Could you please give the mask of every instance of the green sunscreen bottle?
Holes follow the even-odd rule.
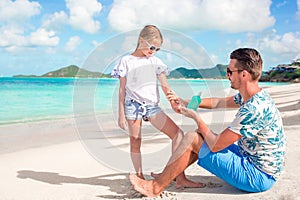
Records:
[[[197,94],[199,95],[194,95],[189,102],[187,106],[187,108],[195,110],[197,110],[202,100],[201,99],[201,93]]]

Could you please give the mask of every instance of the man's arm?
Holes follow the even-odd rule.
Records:
[[[234,97],[232,96],[224,98],[204,98],[199,106],[201,108],[213,109],[216,108],[236,108],[240,107],[234,102]]]
[[[227,128],[222,132],[218,135],[212,132],[199,115],[194,111],[193,110],[182,107],[181,109],[181,113],[186,116],[191,118],[194,119],[197,124],[198,128],[197,129],[197,133],[200,134],[208,145],[212,152],[217,152],[223,149],[237,141],[242,137],[238,134],[234,132]]]
[[[218,108],[238,108],[239,106],[234,101],[234,96],[229,96],[231,97],[219,98],[203,98],[199,106],[199,108],[213,109]],[[186,106],[187,106],[190,100],[188,99],[186,100],[182,99],[176,95],[173,91],[168,91],[167,94],[168,99],[171,101],[173,101],[173,100],[179,104]]]

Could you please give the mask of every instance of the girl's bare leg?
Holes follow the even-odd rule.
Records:
[[[150,121],[153,126],[167,135],[168,137],[172,139],[172,152],[174,153],[175,151],[178,147],[182,139],[184,134],[182,130],[176,125],[174,121],[163,112],[161,112],[156,115],[155,116],[150,118]],[[179,177],[176,177],[176,188],[189,187],[197,188],[201,188],[205,186],[203,183],[195,182],[192,181],[187,179],[183,171],[182,173],[177,176]],[[197,156],[190,162],[194,162],[197,160]],[[152,173],[153,177],[158,177],[153,174]]]
[[[144,177],[142,169],[142,160],[140,148],[141,148],[141,129],[142,121],[140,120],[128,120],[128,126],[130,137],[130,147],[131,159],[135,170],[138,177],[142,179],[144,179]]]
[[[142,179],[131,173],[129,177],[131,182],[134,187],[134,189],[143,194],[150,197],[155,197],[159,195],[170,183],[173,179],[179,176],[179,174],[182,174],[185,169],[189,166],[198,155],[199,150],[203,142],[202,137],[196,133],[192,132],[188,132],[185,136],[180,145],[172,155],[167,165],[162,172],[159,177],[153,180],[147,181]],[[204,184],[201,186],[205,186]]]

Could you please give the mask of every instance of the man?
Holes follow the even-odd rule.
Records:
[[[231,87],[239,91],[237,95],[224,98],[211,98],[203,99],[199,107],[204,108],[239,108],[239,109],[232,123],[223,131],[219,134],[214,134],[195,111],[187,108],[181,104],[187,105],[188,102],[181,99],[171,92],[168,97],[170,101],[175,100],[178,104],[178,108],[172,107],[175,111],[180,113],[195,120],[198,127],[195,132],[188,132],[183,138],[181,143],[172,156],[161,174],[155,180],[143,180],[130,173],[130,180],[134,187],[134,189],[147,196],[152,197],[158,196],[178,174],[184,171],[187,167],[198,159],[198,165],[199,165],[222,179],[229,184],[241,190],[251,192],[259,192],[267,190],[271,188],[279,177],[283,167],[286,142],[281,118],[278,110],[268,94],[258,86],[258,81],[261,75],[262,69],[262,60],[260,55],[255,49],[245,48],[241,48],[232,52],[230,56],[230,61],[227,71],[227,76],[231,83]]]

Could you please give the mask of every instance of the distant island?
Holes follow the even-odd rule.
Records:
[[[300,59],[296,59],[290,64],[282,64],[278,65],[267,72],[264,72],[260,80],[260,81],[265,82],[289,82],[300,83]]]
[[[87,78],[97,78],[104,77],[105,75],[105,74],[98,72],[93,72],[77,67],[79,66],[73,65],[69,65],[71,66],[64,67],[57,70],[48,72],[40,76],[34,75],[16,75],[12,77],[16,77],[56,77],[66,77],[71,78],[69,77]]]
[[[262,76],[260,80],[262,82],[300,82],[300,59],[298,59],[289,64],[281,64],[277,66],[266,72],[263,72]],[[212,68],[198,69],[189,69],[182,67],[177,68],[171,71],[168,78],[173,79],[187,78],[192,79],[206,78],[219,79],[227,78],[226,75],[226,71],[227,65],[219,64]],[[64,67],[57,70],[46,73],[40,76],[36,75],[16,75],[12,77],[59,77],[94,78],[110,78],[112,75],[99,72],[93,72],[79,67],[75,65],[69,65],[71,66]]]
[[[167,77],[170,78],[194,78],[192,79],[201,78],[226,78],[226,71],[227,65],[217,65],[217,66],[213,68],[201,69],[188,69],[181,67],[171,71],[169,76]],[[93,72],[79,67],[75,65],[69,65],[71,66],[64,67],[54,71],[48,72],[40,76],[34,75],[16,75],[12,77],[33,77],[31,78],[38,77],[65,77],[92,78],[108,78],[112,76],[110,74],[106,74],[99,72]]]

